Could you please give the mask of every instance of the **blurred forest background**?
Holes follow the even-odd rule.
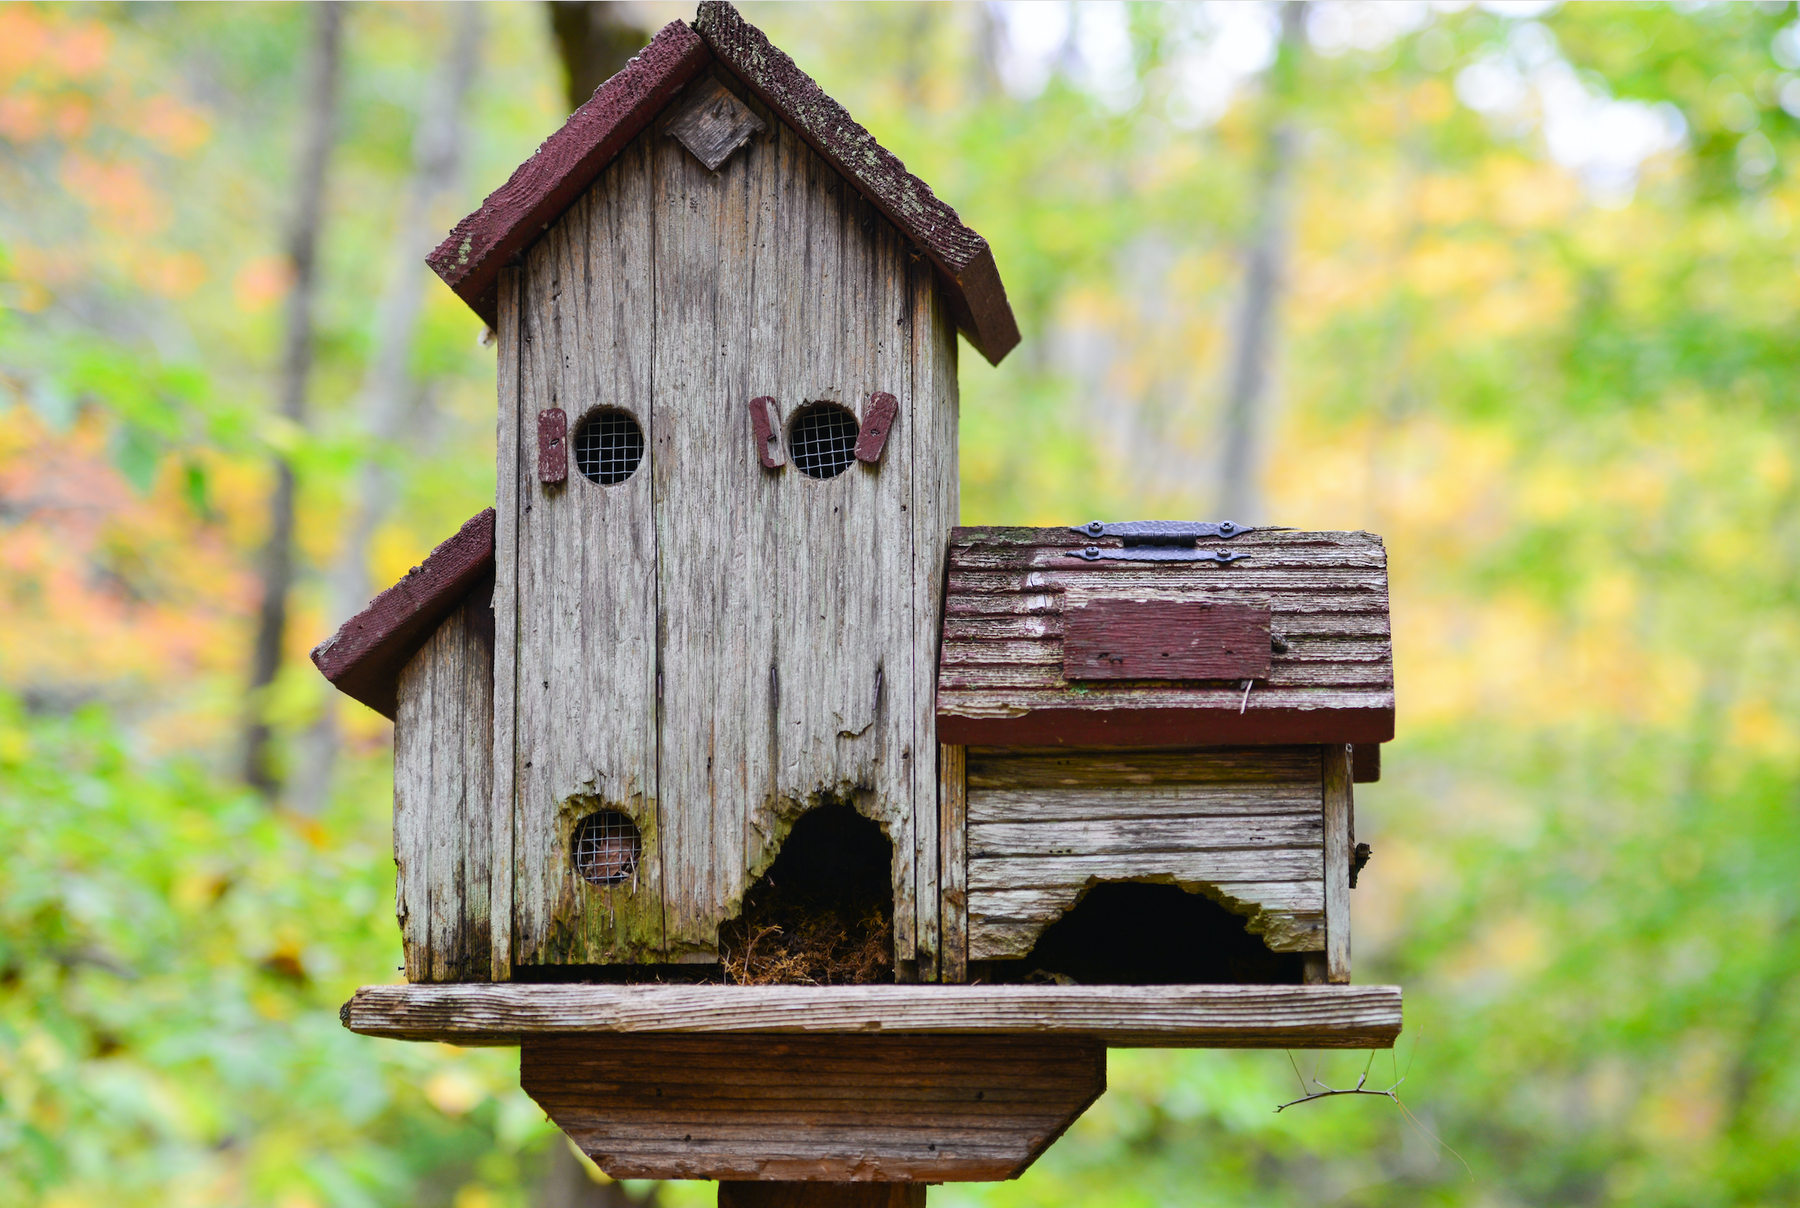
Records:
[[[1405,984],[1407,1033],[1370,1079],[1400,1089],[1418,1123],[1382,1099],[1332,1099],[1274,1114],[1299,1088],[1284,1053],[1114,1053],[1109,1094],[1020,1182],[932,1190],[932,1204],[1776,1204],[1800,1202],[1800,312],[1800,27],[1791,4],[1316,3],[1309,5],[746,5],[746,12],[993,243],[1026,339],[999,370],[963,356],[963,521],[1049,524],[1167,515],[1376,530],[1390,549],[1401,727],[1358,818],[1376,853],[1356,892],[1358,979]],[[711,1204],[709,1185],[604,1185],[588,1177],[518,1087],[514,1054],[358,1039],[335,1016],[356,984],[395,977],[388,723],[329,692],[304,652],[493,497],[493,351],[421,256],[544,138],[586,92],[682,5],[4,5],[0,28],[0,1203],[541,1208],[608,1203]],[[1319,1076],[1351,1083],[1367,1057],[1337,1055]]]

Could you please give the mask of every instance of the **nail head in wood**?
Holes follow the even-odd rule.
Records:
[[[538,414],[538,459],[537,470],[539,481],[547,485],[559,485],[566,482],[568,473],[568,424],[566,412],[559,408],[548,408]]]
[[[870,398],[864,412],[854,452],[857,461],[872,465],[879,463],[889,434],[897,417],[898,401],[894,395],[884,392],[875,392]]]
[[[717,80],[709,78],[696,83],[666,126],[667,133],[676,139],[710,171],[716,171],[740,147],[757,134],[766,131],[766,126],[748,107]]]

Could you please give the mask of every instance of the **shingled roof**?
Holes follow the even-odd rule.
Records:
[[[958,329],[987,360],[996,364],[1019,342],[1019,332],[988,244],[835,101],[728,3],[701,3],[693,26],[672,21],[622,70],[606,82],[476,212],[463,219],[427,260],[433,269],[490,326],[495,324],[499,270],[532,245],[652,120],[709,63],[721,65],[778,114],[924,253],[937,271]]]

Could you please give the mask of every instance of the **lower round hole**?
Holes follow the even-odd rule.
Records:
[[[790,457],[798,469],[809,477],[825,479],[838,475],[852,464],[859,428],[855,415],[845,408],[832,403],[820,402],[801,408],[790,423],[788,446]]]
[[[594,884],[616,884],[633,878],[641,856],[641,836],[634,822],[623,813],[613,810],[602,810],[583,817],[574,829],[573,850],[575,869],[587,881]]]

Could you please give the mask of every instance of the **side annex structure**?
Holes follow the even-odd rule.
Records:
[[[694,24],[670,23],[443,242],[428,262],[497,336],[497,500],[312,653],[328,680],[395,723],[395,865],[405,984],[364,987],[342,1011],[346,1027],[374,1037],[521,1046],[524,1089],[612,1176],[720,1179],[720,1203],[860,1203],[847,1184],[890,1184],[888,1203],[923,1203],[923,1183],[1017,1177],[1103,1090],[1108,1046],[1388,1047],[1401,1029],[1399,988],[1351,985],[1350,893],[1370,853],[1355,841],[1353,784],[1373,781],[1395,716],[1385,552],[1378,537],[1184,521],[1098,522],[1057,529],[958,529],[958,336],[995,365],[1020,341],[991,247],[728,3],[701,3]]]

